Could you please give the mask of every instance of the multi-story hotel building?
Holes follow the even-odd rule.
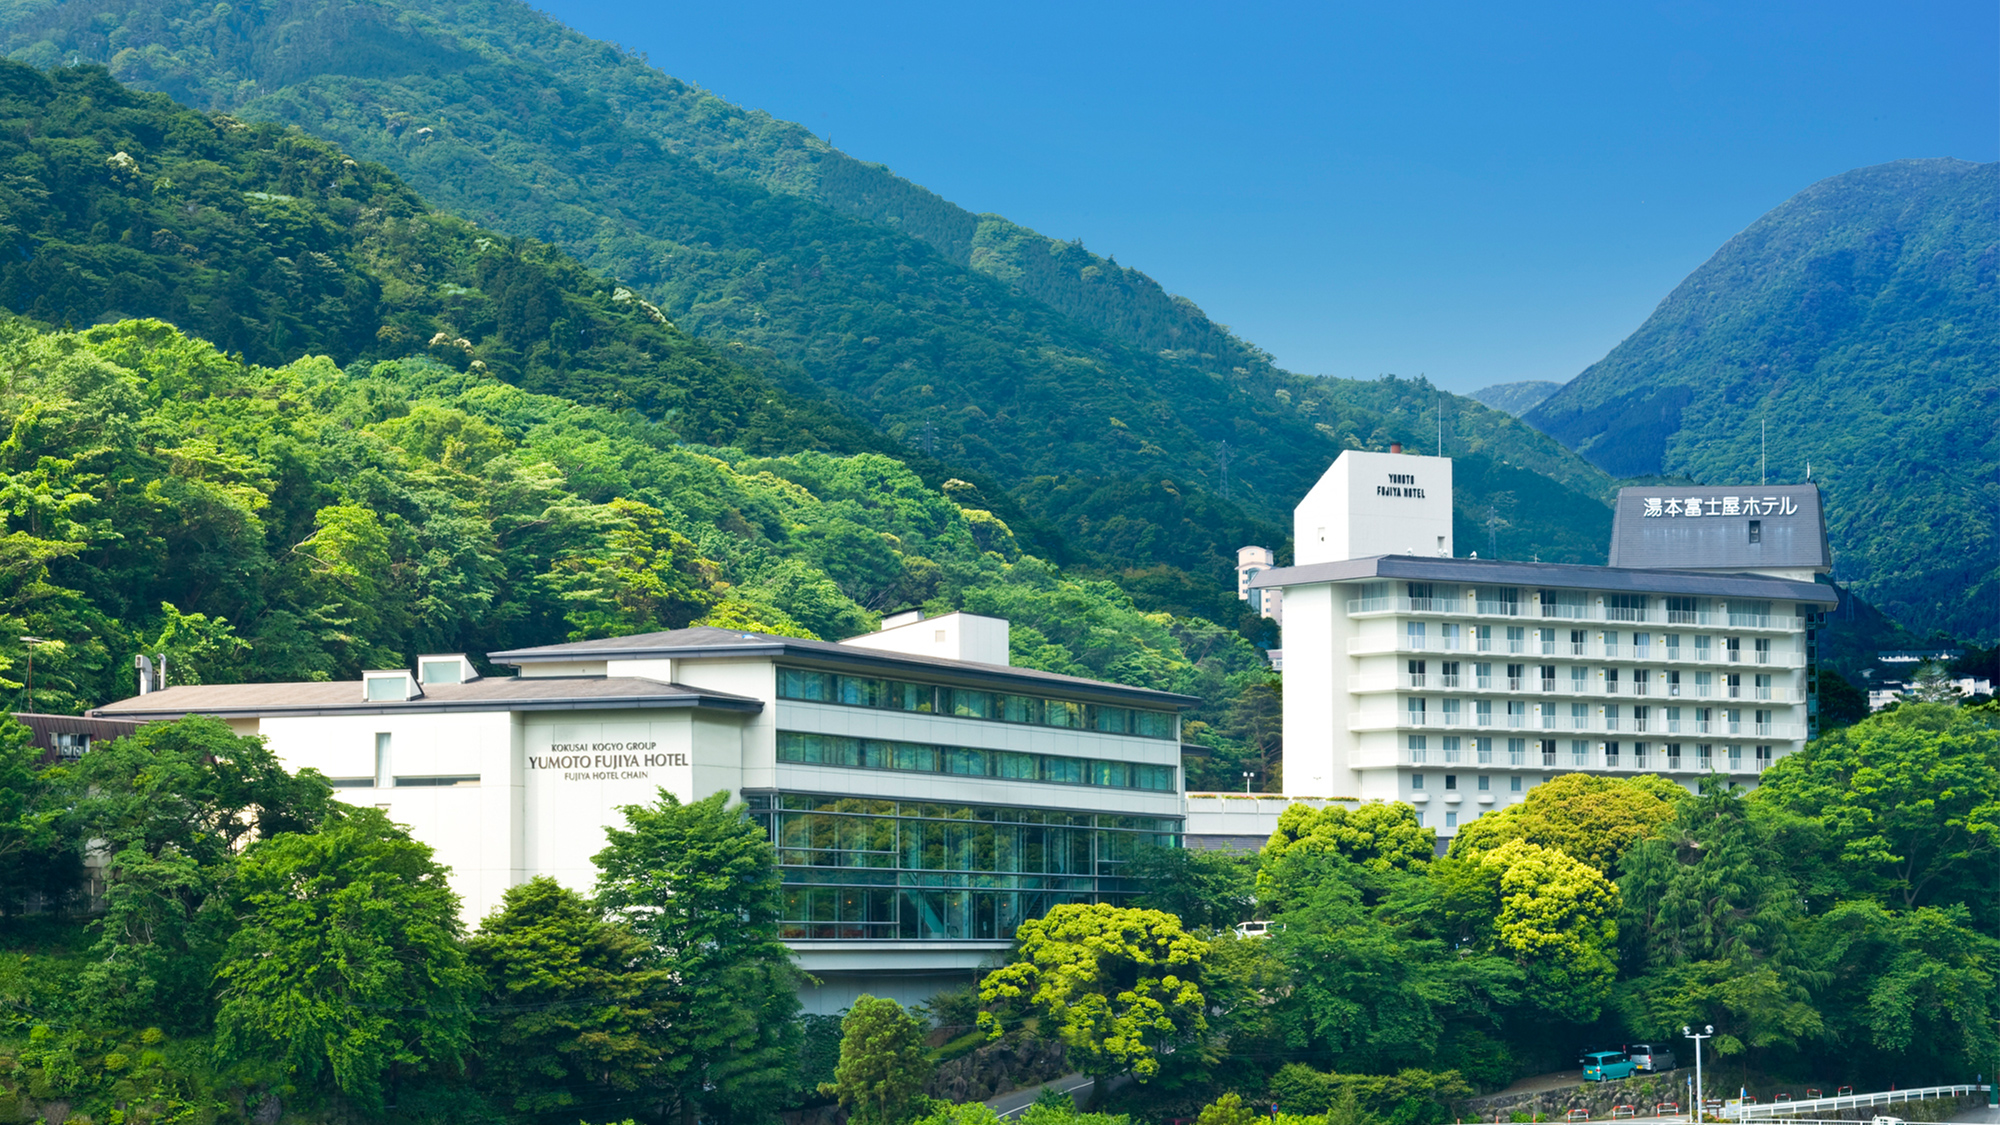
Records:
[[[1818,490],[1810,485],[1713,488],[1652,487],[1621,490],[1614,519],[1609,567],[1457,558],[1452,551],[1452,463],[1446,458],[1348,451],[1295,509],[1295,566],[1261,571],[1249,585],[1284,591],[1285,788],[1291,794],[1410,802],[1442,838],[1481,814],[1520,800],[1528,788],[1560,772],[1655,773],[1689,785],[1711,773],[1750,785],[1773,761],[1802,747],[1814,728],[1814,630],[1835,594],[1813,578],[1829,569]]]
[[[724,791],[742,800],[776,845],[783,881],[782,935],[821,983],[803,996],[811,1010],[836,1013],[864,990],[915,1003],[1006,951],[1018,924],[1064,902],[1121,901],[1120,866],[1139,845],[1179,843],[1184,813],[1177,714],[1193,698],[1008,666],[1008,622],[961,613],[930,620],[914,613],[888,620],[882,631],[835,644],[703,627],[494,653],[489,662],[518,669],[519,676],[482,677],[463,655],[419,657],[416,670],[371,671],[359,682],[182,686],[148,692],[91,712],[102,719],[159,720],[195,713],[221,717],[240,733],[262,735],[287,767],[318,769],[345,802],[382,807],[448,864],[469,927],[496,907],[507,888],[542,874],[587,892],[607,827],[622,824],[621,806],[653,802],[662,788],[686,802]]]

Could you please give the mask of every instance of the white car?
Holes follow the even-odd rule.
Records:
[[[1239,938],[1261,938],[1282,930],[1282,925],[1266,921],[1250,921],[1237,924],[1234,928],[1235,935]]]

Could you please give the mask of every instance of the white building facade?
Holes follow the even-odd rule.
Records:
[[[1450,460],[1348,451],[1294,513],[1298,565],[1259,574],[1252,584],[1285,590],[1285,779],[1288,794],[1409,802],[1441,838],[1559,773],[1659,774],[1692,786],[1700,776],[1717,773],[1749,786],[1775,760],[1802,747],[1813,731],[1815,631],[1834,594],[1812,578],[1828,569],[1817,490],[1809,486],[1627,489],[1620,496],[1610,557],[1627,565],[1602,567],[1455,558],[1452,554]]]
[[[776,845],[784,883],[782,935],[822,984],[804,996],[810,1010],[838,1012],[864,990],[916,1002],[1005,951],[1019,923],[1063,902],[1121,901],[1120,864],[1140,845],[1178,843],[1183,815],[1178,713],[1192,698],[1007,666],[1007,622],[959,613],[927,621],[909,615],[882,632],[838,644],[701,628],[492,653],[491,663],[518,668],[518,677],[481,677],[463,656],[421,657],[417,671],[369,672],[362,682],[174,687],[97,709],[96,717],[151,720],[196,713],[220,716],[240,733],[262,735],[288,768],[320,770],[346,802],[381,807],[450,865],[469,927],[496,908],[507,888],[543,874],[587,892],[608,827],[623,824],[621,806],[654,802],[661,788],[688,802],[722,791],[745,803]]]

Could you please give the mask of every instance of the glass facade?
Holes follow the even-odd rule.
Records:
[[[1049,783],[1168,792],[1177,791],[1176,768],[1171,766],[1101,760],[795,732],[779,732],[776,755],[780,762],[1034,781]]]
[[[782,937],[789,939],[906,940],[1011,939],[1020,922],[1065,903],[1121,902],[1126,892],[1117,870],[1138,846],[1178,846],[1180,819],[793,793],[749,794],[744,799],[777,848],[783,883]]]
[[[1167,739],[1177,738],[1174,713],[1169,712],[1097,705],[1033,696],[949,687],[782,667],[777,669],[778,697],[784,699],[883,709]]]

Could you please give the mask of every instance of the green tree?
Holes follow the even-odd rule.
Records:
[[[1919,665],[1907,689],[1897,694],[1898,702],[1956,705],[1964,695],[1952,680],[1946,661],[1924,660]]]
[[[586,899],[544,875],[507,890],[501,907],[487,918],[469,944],[470,962],[484,980],[486,1003],[481,1036],[486,1079],[518,1112],[539,1117],[573,1118],[583,1106],[599,1117],[657,1098],[656,1088],[668,1084],[685,1061],[675,1049],[674,1031],[683,1014],[674,1006],[671,974],[652,964],[650,943],[623,924],[601,920]]]
[[[717,604],[716,564],[699,556],[697,545],[667,525],[665,513],[649,505],[621,498],[612,500],[594,514],[600,525],[601,546],[560,558],[546,579],[568,606],[566,617],[572,628],[567,639],[574,641],[685,627]]]
[[[656,964],[679,982],[675,1002],[683,1014],[678,1047],[688,1064],[671,1081],[682,1119],[690,1122],[698,1115],[733,1120],[759,1120],[790,1091],[799,1044],[797,970],[777,933],[779,881],[775,853],[763,829],[723,792],[686,805],[663,789],[656,804],[624,806],[625,827],[608,829],[609,845],[594,858],[599,872],[597,903],[652,943]]]
[[[1627,1019],[1645,1034],[1658,1034],[1697,1019],[1719,1026],[1714,1047],[1725,1055],[1754,1048],[1792,1047],[1821,1031],[1821,1018],[1811,1004],[1806,979],[1789,945],[1798,916],[1796,891],[1781,867],[1765,860],[1771,850],[1768,832],[1752,817],[1750,804],[1727,783],[1708,780],[1700,795],[1682,803],[1665,832],[1628,850],[1620,880],[1629,960],[1642,968],[1623,990]]]
[[[43,751],[32,743],[32,731],[10,716],[0,719],[0,912],[13,913],[22,909],[28,896],[41,895],[59,903],[75,892],[83,876],[83,841],[75,835],[66,815],[69,802],[68,773],[63,767],[43,765]]]
[[[1245,1106],[1240,1095],[1232,1091],[1223,1095],[1215,1101],[1203,1107],[1197,1119],[1196,1125],[1255,1125],[1261,1115]]]
[[[1260,898],[1276,906],[1294,900],[1323,877],[1324,870],[1350,865],[1382,877],[1425,867],[1435,855],[1435,831],[1418,825],[1414,809],[1407,804],[1372,802],[1350,809],[1336,804],[1317,809],[1297,803],[1281,812],[1277,828],[1260,853],[1257,883]]]
[[[1872,1049],[1893,1057],[1895,1069],[1915,1080],[1950,1081],[1969,1070],[1976,1072],[2000,1054],[2000,939],[1971,927],[1969,913],[1961,906],[1891,911],[1872,901],[1838,903],[1813,926],[1807,958],[1824,981],[1817,990],[1828,1034],[1851,1058]]]
[[[1022,1006],[1037,1012],[1065,1043],[1072,1063],[1099,1081],[1128,1072],[1144,1083],[1160,1073],[1160,1057],[1165,1050],[1200,1051],[1207,1026],[1199,977],[1209,946],[1183,930],[1179,919],[1163,912],[1111,906],[1073,904],[1054,907],[1043,918],[1024,921],[1017,932],[1015,959],[981,979],[979,1024],[996,1040],[1007,1030],[996,1008]]]
[[[472,1002],[479,981],[462,948],[457,899],[431,852],[376,810],[361,807],[330,816],[317,832],[284,834],[259,841],[246,851],[236,870],[241,922],[216,972],[218,999],[216,1050],[224,1061],[263,1059],[280,1064],[299,1084],[327,1083],[368,1110],[379,1112],[393,1074],[447,1071],[458,1066],[471,1044]]]
[[[1394,924],[1387,910],[1369,910],[1357,886],[1333,876],[1310,888],[1301,903],[1280,916],[1284,929],[1271,939],[1288,969],[1288,987],[1276,993],[1278,1011],[1293,1044],[1311,1044],[1343,1070],[1377,1072],[1431,1060],[1450,1019],[1471,1019],[1490,1024],[1496,1011],[1515,1002],[1523,973],[1511,960],[1488,949],[1450,949],[1442,941],[1410,935]]]
[[[1617,870],[1619,856],[1632,843],[1651,835],[1673,818],[1676,805],[1689,795],[1685,789],[1667,779],[1651,775],[1615,779],[1573,772],[1532,787],[1523,801],[1464,825],[1451,844],[1452,855],[1472,857],[1515,838],[1563,852],[1609,875]]]
[[[898,1125],[927,1104],[921,1094],[934,1068],[924,1041],[926,1027],[893,1000],[865,994],[859,997],[842,1020],[839,1062],[835,1069],[835,1081],[821,1091],[834,1095],[860,1125]]]
[[[1808,890],[1840,897],[1870,896],[1903,909],[1965,902],[1979,929],[2000,931],[2000,904],[1991,893],[1993,874],[2000,862],[2000,726],[1983,711],[1936,704],[1905,704],[1814,740],[1803,752],[1782,758],[1763,777],[1752,804],[1783,813],[1794,827],[1777,854],[1823,870],[1827,877]]]
[[[1603,873],[1563,852],[1515,839],[1481,855],[1479,862],[1497,873],[1499,908],[1493,933],[1498,950],[1521,965],[1527,973],[1527,995],[1542,1007],[1584,1024],[1597,1018],[1617,972],[1614,959],[1619,901],[1617,888]]]
[[[1227,851],[1185,848],[1147,847],[1137,850],[1119,872],[1137,892],[1133,905],[1179,916],[1184,925],[1198,929],[1225,929],[1248,917],[1254,907],[1253,868],[1250,859]]]

